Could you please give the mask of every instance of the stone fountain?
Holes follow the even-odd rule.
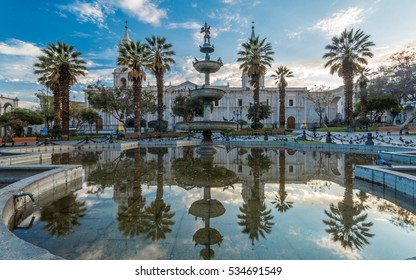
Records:
[[[185,122],[181,122],[177,123],[177,128],[181,130],[196,131],[202,131],[203,136],[203,140],[201,144],[200,153],[212,154],[213,150],[211,137],[213,131],[224,131],[235,130],[237,127],[237,123],[228,121],[216,121],[212,120],[213,102],[220,100],[224,96],[225,92],[224,90],[210,86],[210,74],[215,73],[220,69],[223,64],[220,58],[217,60],[211,60],[210,56],[214,51],[214,45],[211,45],[210,38],[210,27],[205,23],[204,27],[201,28],[201,33],[204,33],[204,42],[203,46],[200,46],[200,52],[205,54],[204,60],[195,59],[193,63],[194,68],[200,73],[205,74],[205,83],[202,87],[191,90],[190,94],[192,98],[198,98],[203,100],[203,121]]]

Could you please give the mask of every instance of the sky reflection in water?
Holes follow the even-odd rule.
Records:
[[[374,164],[374,156],[355,154],[306,152],[280,149],[255,149],[218,147],[213,162],[202,160],[192,147],[170,149],[162,148],[137,149],[125,151],[83,152],[54,155],[54,163],[82,163],[85,169],[86,181],[80,190],[65,196],[29,215],[21,224],[21,228],[35,215],[35,221],[31,229],[15,230],[17,236],[67,259],[270,259],[305,260],[314,259],[404,259],[416,257],[415,207],[411,200],[403,202],[404,209],[392,203],[397,197],[391,196],[386,200],[377,196],[376,190],[383,192],[382,188],[372,188],[368,183],[353,180],[353,169],[356,164]]]

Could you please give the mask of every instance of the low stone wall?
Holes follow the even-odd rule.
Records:
[[[31,164],[50,164],[51,162],[51,155],[53,155],[49,152],[35,153],[16,152],[2,151],[0,157],[0,166],[3,165],[10,165]]]
[[[63,196],[66,192],[74,190],[74,183],[78,182],[78,186],[82,186],[83,170],[81,166],[75,165],[56,166],[51,165],[47,166],[26,166],[0,167],[3,169],[11,168],[16,169],[28,169],[33,168],[40,169],[44,168],[44,172],[26,178],[0,189],[0,215],[2,219],[0,226],[0,259],[21,259],[25,260],[38,259],[60,259],[46,250],[24,241],[15,236],[9,229],[16,223],[16,216],[20,210],[30,206],[32,202],[28,196],[25,196],[15,199],[15,195],[21,191],[33,194],[36,205],[48,205],[51,199],[58,199]]]
[[[381,186],[393,189],[394,191],[398,192],[414,197],[416,194],[416,176],[404,173],[407,171],[412,172],[410,171],[416,172],[416,168],[411,166],[395,166],[391,168],[390,167],[374,166],[363,166],[359,165],[355,167],[355,177],[367,181],[372,182]]]

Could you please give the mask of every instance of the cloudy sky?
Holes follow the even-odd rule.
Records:
[[[328,69],[324,69],[322,56],[326,45],[330,43],[331,37],[340,34],[344,28],[362,29],[376,45],[372,50],[375,55],[370,61],[370,68],[376,69],[378,65],[388,63],[388,57],[395,52],[416,45],[416,1],[412,0],[252,0],[90,0],[20,0],[16,1],[2,1],[0,11],[0,94],[20,98],[22,106],[35,106],[37,101],[34,93],[44,87],[36,83],[37,76],[33,74],[33,64],[49,42],[63,41],[75,46],[87,63],[88,75],[79,79],[79,83],[72,88],[71,99],[82,99],[82,89],[86,84],[99,80],[112,85],[112,70],[116,67],[117,45],[123,36],[125,24],[127,20],[130,38],[144,42],[146,37],[153,35],[165,37],[174,47],[176,64],[165,78],[165,83],[177,84],[189,80],[198,84],[204,83],[202,77],[192,67],[192,58],[203,57],[198,47],[203,41],[200,29],[206,21],[211,27],[211,41],[216,49],[212,59],[221,58],[225,66],[211,78],[212,84],[241,86],[241,73],[236,62],[238,49],[250,35],[253,21],[256,34],[270,42],[275,53],[273,66],[266,75],[266,84],[273,87],[274,81],[270,76],[278,66],[285,65],[294,72],[295,78],[289,79],[289,86],[304,86],[323,85],[334,87],[341,85],[342,81],[339,77],[330,75]],[[154,78],[148,74],[148,82],[154,85]]]

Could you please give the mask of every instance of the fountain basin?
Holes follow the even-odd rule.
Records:
[[[221,131],[234,130],[238,127],[236,122],[224,121],[195,121],[193,122],[181,122],[177,123],[177,129],[181,130],[196,131],[202,131],[206,130],[217,131]]]
[[[201,98],[207,101],[215,101],[219,100],[224,96],[225,92],[225,91],[221,89],[208,87],[203,87],[205,88],[200,88],[192,90],[191,91],[191,96],[194,98]]]
[[[201,73],[214,73],[218,71],[222,65],[222,63],[216,61],[206,60],[203,60],[195,62],[194,61],[194,65],[193,65],[196,70]]]

